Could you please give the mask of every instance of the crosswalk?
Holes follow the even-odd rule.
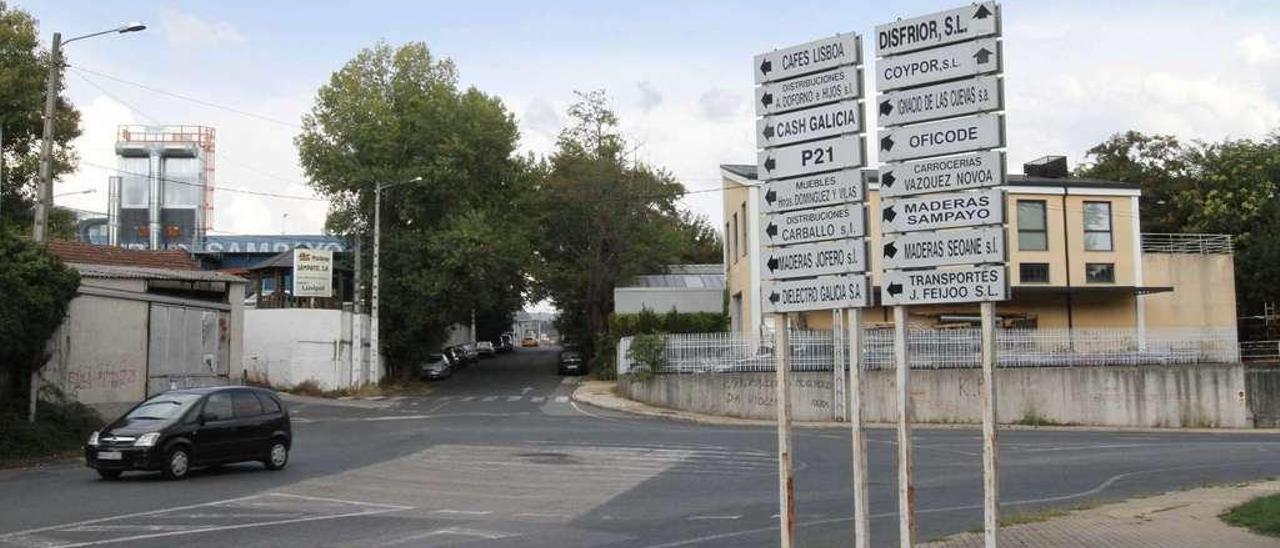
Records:
[[[506,403],[527,402],[536,404],[551,403],[551,402],[565,404],[569,403],[572,399],[567,395],[545,395],[523,394],[501,395],[495,394],[493,395],[456,395],[430,396],[414,399],[413,403],[424,405],[449,402],[456,403],[469,403],[473,402],[488,403]]]

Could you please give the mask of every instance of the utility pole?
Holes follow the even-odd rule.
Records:
[[[370,371],[371,375],[377,375],[380,367],[379,334],[379,290],[380,268],[380,234],[381,230],[380,215],[381,193],[383,185],[379,184],[376,188],[375,193],[374,238],[372,273],[371,296]],[[367,376],[365,382],[370,381]]]
[[[53,182],[52,155],[54,122],[61,64],[61,55],[62,39],[60,33],[54,33],[52,43],[50,65],[48,70],[45,108],[44,110],[40,170],[40,183],[35,210],[32,238],[36,242],[45,242],[47,238],[47,227],[48,211],[52,206],[52,186]]]

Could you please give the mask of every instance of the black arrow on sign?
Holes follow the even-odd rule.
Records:
[[[779,264],[779,263],[776,257],[772,257],[767,261],[767,265],[771,272],[775,271]]]
[[[891,114],[893,110],[892,104],[890,100],[886,100],[879,104],[879,112],[881,116],[887,116]]]
[[[882,218],[887,222],[892,222],[896,218],[896,214],[893,208],[892,204],[891,206],[885,207],[882,212]]]
[[[903,290],[903,286],[901,284],[894,282],[896,283],[890,283],[886,288],[889,295],[894,296],[901,294]]]
[[[880,140],[881,150],[885,151],[889,151],[893,148],[894,142],[890,136],[885,136]]]
[[[760,67],[761,73],[767,75],[772,69],[772,65],[770,60],[766,59],[762,61]]]
[[[766,192],[765,198],[767,202],[771,205],[773,204],[776,198],[776,193],[772,188]]]
[[[771,292],[769,299],[771,303],[776,305],[780,298],[778,294],[775,292]]]
[[[775,134],[774,126],[770,125],[766,125],[766,126],[763,132],[764,137],[768,139],[772,139]]]
[[[888,188],[892,187],[896,180],[895,176],[894,176],[892,171],[884,173],[880,178],[880,182],[883,187]]]
[[[775,158],[769,156],[764,163],[765,170],[771,172],[776,166]]]
[[[763,106],[768,107],[773,101],[773,97],[771,93],[767,92],[761,96],[761,102]]]
[[[984,19],[992,15],[985,5],[980,5],[978,9],[973,16],[974,19]]]
[[[766,233],[771,239],[777,235],[778,231],[777,227],[774,223],[770,222],[766,229]]]
[[[883,249],[884,255],[889,258],[893,258],[897,253],[897,249],[893,241],[885,244]]]
[[[985,48],[982,48],[975,53],[973,57],[976,59],[978,64],[985,64],[989,61],[990,57],[993,53]]]

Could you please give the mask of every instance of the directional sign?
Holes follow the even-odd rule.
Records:
[[[762,210],[767,213],[836,205],[864,201],[866,184],[859,170],[850,169],[842,171],[766,182],[763,189],[762,202]]]
[[[867,271],[867,243],[865,239],[856,238],[811,244],[772,248],[763,256],[766,278],[782,279],[862,272]]]
[[[764,215],[761,223],[764,233],[762,240],[768,246],[788,245],[836,239],[860,237],[866,234],[865,207],[861,204],[844,205]]]
[[[795,46],[758,55],[754,59],[756,84],[781,80],[815,72],[842,65],[852,65],[860,62],[860,36],[853,33],[846,33]]]
[[[850,276],[831,276],[807,279],[767,282],[762,287],[762,301],[765,313],[781,313],[843,308],[864,307],[869,304],[870,284],[867,275],[852,275]]]
[[[861,96],[861,70],[851,66],[837,68],[791,80],[767,84],[757,87],[755,93],[757,115],[773,114],[807,108],[844,100],[856,99]]]
[[[967,267],[942,270],[909,271],[886,270],[882,279],[881,300],[883,305],[900,305],[977,302],[1007,300],[1009,292],[1007,270],[1004,265]]]
[[[995,76],[984,76],[952,82],[883,94],[877,101],[879,125],[886,127],[998,110],[1003,108],[1001,80]]]
[[[880,160],[886,162],[945,155],[1001,147],[1005,144],[1003,114],[983,114],[975,116],[886,129],[879,133],[878,147]]]
[[[1002,263],[1006,260],[1005,231],[1000,225],[975,229],[953,231],[921,232],[892,236],[886,235],[880,250],[883,268],[895,269],[989,263]]]
[[[821,107],[765,117],[757,120],[757,142],[760,147],[772,147],[848,133],[862,132],[863,126],[862,103],[849,101],[837,103]]]
[[[876,65],[877,90],[884,91],[934,83],[1000,71],[1001,66],[1001,45],[996,39],[982,39],[879,60]]]
[[[904,19],[876,27],[876,39],[877,55],[886,56],[999,34],[999,8],[994,1],[978,4],[908,19]]]
[[[763,180],[782,178],[864,166],[864,139],[860,135],[856,137],[839,136],[811,142],[764,150],[758,153],[758,177]]]
[[[1001,151],[985,151],[976,153],[943,158],[936,158],[886,165],[879,170],[880,197],[885,198],[902,197],[929,193],[978,189],[1003,185],[1005,180],[1005,153]]]
[[[1004,222],[1004,205],[1003,194],[998,188],[984,191],[936,194],[915,198],[881,201],[881,231],[885,234],[1000,224]]]

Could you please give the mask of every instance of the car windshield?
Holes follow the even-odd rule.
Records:
[[[146,401],[128,413],[125,418],[137,420],[165,420],[179,416],[192,406],[202,396],[198,394],[184,393],[176,393],[172,394],[160,394]]]
[[[427,362],[430,363],[444,361],[444,354],[431,354],[427,356]]]

